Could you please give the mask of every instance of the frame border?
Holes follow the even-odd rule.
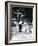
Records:
[[[9,45],[16,44],[23,44],[27,43],[25,44],[30,43],[37,43],[37,3],[27,2],[18,2],[14,1],[16,2],[12,1],[7,1],[5,3],[5,45]],[[21,42],[15,43],[17,42],[13,43],[8,43],[8,6],[7,7],[8,3],[8,2],[11,3],[16,3],[27,4],[35,4],[36,6],[36,41],[26,42]],[[7,15],[7,19],[6,17]],[[7,25],[7,28],[6,26]],[[7,23],[7,24],[6,24],[6,23]]]

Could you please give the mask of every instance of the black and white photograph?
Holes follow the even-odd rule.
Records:
[[[32,4],[32,3],[30,4],[30,3],[11,3],[11,2],[6,3],[8,4],[8,7],[7,7],[7,5],[6,6],[7,7],[6,9],[6,16],[8,16],[8,17],[6,17],[7,19],[6,22],[7,22],[7,26],[6,29],[7,29],[6,32],[9,32],[5,34],[8,34],[8,36],[6,35],[6,37],[8,37],[8,43],[21,43],[22,42],[28,43],[28,42],[36,42],[36,4]],[[7,15],[7,14],[9,14]],[[8,22],[7,21],[8,20]],[[7,30],[9,30],[7,31]],[[8,8],[8,9],[7,9]],[[7,39],[6,40],[7,40]]]
[[[13,9],[12,7],[12,11],[11,14],[12,12],[11,19],[11,33],[14,35],[11,35],[18,39],[26,39],[24,38],[28,35],[31,35],[32,34],[33,26],[32,22],[33,22],[32,9],[33,8],[24,8],[18,7],[14,7]]]

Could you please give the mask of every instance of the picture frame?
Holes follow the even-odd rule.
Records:
[[[28,2],[13,2],[13,1],[7,1],[7,2],[5,2],[5,44],[10,45],[10,44],[36,43],[37,42],[37,3],[30,3],[30,2],[28,3]],[[30,32],[29,30],[31,30]],[[32,27],[30,28],[30,27]],[[26,22],[26,23],[25,23]],[[21,24],[20,24],[21,23]],[[24,31],[23,31],[24,30]],[[29,31],[29,32],[28,31]]]

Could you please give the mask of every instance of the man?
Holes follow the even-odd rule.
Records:
[[[22,14],[19,19],[19,24],[18,22],[19,26],[19,32],[22,32],[22,26],[23,20],[22,22],[23,16]]]

